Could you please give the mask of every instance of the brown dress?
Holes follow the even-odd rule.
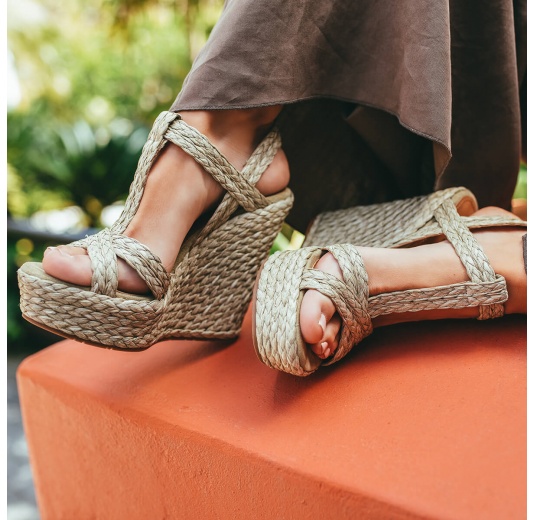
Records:
[[[417,195],[445,187],[463,185],[474,191],[481,206],[497,205],[508,209],[516,182],[525,136],[526,76],[526,0],[408,0],[229,0],[207,43],[196,60],[171,110],[242,108],[284,103],[285,107],[278,121],[291,171],[291,186],[297,198],[288,222],[303,231],[310,219],[320,211]]]

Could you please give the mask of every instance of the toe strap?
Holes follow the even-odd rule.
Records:
[[[89,236],[75,244],[86,248],[91,262],[93,272],[91,288],[93,292],[106,295],[112,297],[116,296],[118,284],[118,258],[122,258],[125,262],[137,272],[157,299],[161,299],[166,292],[170,282],[170,278],[160,259],[145,246],[133,238],[114,232],[109,229],[105,229],[96,234]]]
[[[325,364],[327,365],[336,362],[342,358],[357,344],[363,339],[372,333],[373,327],[369,310],[369,296],[368,275],[362,258],[358,250],[354,245],[348,244],[339,244],[325,247],[336,259],[342,272],[346,290],[345,294],[346,298],[359,301],[360,312],[355,315],[355,322],[348,325],[350,322],[342,316],[344,324],[341,332],[338,349],[335,351],[335,355]]]
[[[140,276],[157,299],[161,299],[167,290],[170,282],[170,278],[160,259],[145,246],[133,238],[118,234],[113,234],[113,244],[116,255],[126,261]]]
[[[343,281],[332,275],[316,269],[310,269],[304,272],[300,287],[302,289],[315,289],[331,299],[344,324],[342,330],[339,345],[333,357],[327,364],[337,361],[346,355],[354,345],[358,343],[372,332],[373,328],[368,307],[369,296],[368,287],[368,276],[361,255],[355,247],[349,244],[343,244],[325,247],[336,259],[342,271]]]
[[[94,235],[88,236],[85,241],[85,245],[92,265],[92,271],[91,290],[98,294],[103,294],[111,297],[115,297],[118,285],[118,266],[117,257],[113,250],[113,239],[109,229],[105,229]]]

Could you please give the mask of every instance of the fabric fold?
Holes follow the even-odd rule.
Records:
[[[243,108],[277,104],[287,105],[279,125],[290,164],[296,204],[288,219],[302,231],[314,212],[417,195],[450,186],[465,185],[475,193],[481,206],[494,205],[508,208],[514,190],[521,152],[523,103],[519,93],[526,77],[526,1],[495,0],[481,4],[459,0],[402,0],[394,2],[324,0],[290,1],[229,0],[207,43],[196,60],[171,111]],[[324,203],[313,198],[308,205],[299,201],[310,194],[309,184],[323,186]],[[305,155],[296,150],[301,146],[312,152]],[[314,151],[326,146],[324,153]]]

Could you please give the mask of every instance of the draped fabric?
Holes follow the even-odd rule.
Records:
[[[480,206],[493,205],[509,208],[516,181],[525,135],[526,79],[526,1],[498,0],[468,2],[464,0],[229,0],[205,47],[196,60],[171,110],[226,109],[285,104],[278,121],[291,170],[291,185],[297,198],[288,222],[303,231],[311,218],[320,211],[407,197],[461,184],[474,191]]]

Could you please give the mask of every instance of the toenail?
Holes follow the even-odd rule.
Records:
[[[319,320],[319,324],[323,332],[324,333],[325,333],[326,323],[326,318],[324,314],[322,312]]]
[[[66,257],[71,257],[71,255],[63,250],[64,249],[57,247],[59,248],[53,248],[58,250],[60,254]]]
[[[325,357],[329,357],[331,353],[331,349],[329,348],[327,348],[324,353]]]
[[[46,254],[53,251],[57,249],[56,247],[47,247],[44,253],[44,256],[46,256]]]
[[[328,346],[328,342],[326,341],[322,342],[321,345],[322,351],[325,351]]]

